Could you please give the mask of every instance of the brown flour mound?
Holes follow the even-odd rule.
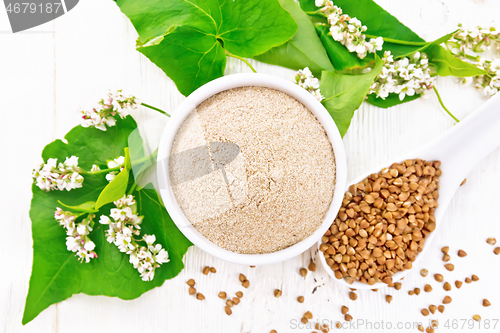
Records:
[[[177,133],[172,150],[173,155],[205,144],[210,152],[210,142],[230,142],[238,145],[241,150],[237,158],[225,166],[227,184],[221,170],[212,166],[213,172],[192,180],[172,186],[176,198],[188,219],[201,234],[218,246],[234,252],[250,254],[275,252],[290,246],[310,236],[321,224],[332,200],[335,183],[335,159],[332,147],[323,128],[316,118],[304,105],[285,93],[272,89],[252,86],[227,90],[213,96],[201,103],[185,121]],[[170,169],[193,167],[187,165],[170,163]]]

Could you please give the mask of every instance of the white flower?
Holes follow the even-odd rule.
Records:
[[[154,276],[154,270],[147,270],[149,271],[144,271],[141,275],[142,280],[145,281],[149,281],[153,280]]]
[[[125,207],[121,209],[119,209],[115,208],[111,209],[110,216],[116,221],[124,221],[127,219],[131,218],[133,214],[132,211],[133,210],[129,207]]]
[[[124,156],[122,156],[110,161],[108,161],[107,166],[108,164],[108,168],[115,168],[120,167],[120,170],[121,172],[124,168],[125,159]],[[109,172],[105,177],[108,182],[111,182],[116,176],[119,172],[119,171],[111,171],[113,172]]]
[[[78,157],[73,155],[74,156],[72,156],[68,158],[67,156],[65,161],[63,164],[65,167],[65,169],[76,168],[78,167]]]
[[[298,71],[295,78],[295,83],[306,90],[310,93],[319,101],[323,100],[325,98],[321,94],[319,89],[320,85],[319,80],[313,76],[311,72],[308,67]]]
[[[131,195],[127,195],[129,196],[124,196],[124,197],[114,202],[115,206],[119,208],[127,207],[131,207],[135,206],[135,201],[133,196]]]
[[[84,262],[89,263],[92,258],[97,258],[97,254],[96,253],[92,251],[88,251],[84,249],[79,249],[77,253],[77,255],[79,259],[81,262],[86,261]]]
[[[35,180],[36,185],[41,189],[46,191],[59,190],[65,190],[69,191],[76,188],[81,188],[84,178],[78,173],[82,171],[78,166],[78,157],[74,156],[65,159],[65,162],[57,164],[57,159],[49,158],[46,164],[42,163],[38,169],[34,169],[32,175]]]
[[[480,69],[485,70],[487,74],[473,77],[473,81],[476,88],[482,91],[485,96],[492,96],[499,91],[500,69],[500,59],[495,59],[490,61],[477,54],[492,49],[500,49],[500,32],[494,26],[478,27],[470,29],[465,29],[459,24],[459,29],[446,44],[451,50],[453,54],[463,60],[473,64]],[[464,78],[460,80],[466,84],[471,81]]]
[[[134,250],[136,246],[132,243],[132,239],[130,235],[127,235],[123,233],[117,233],[114,243],[119,249],[122,252],[126,252],[130,250]]]
[[[146,245],[151,246],[156,240],[156,239],[155,235],[144,235],[143,240],[144,238],[144,241],[148,244]]]
[[[155,244],[156,240],[155,235],[145,235],[139,240],[134,239],[134,235],[140,235],[140,223],[144,217],[136,215],[136,203],[132,195],[128,195],[114,202],[116,208],[111,209],[110,214],[111,219],[106,216],[101,216],[100,221],[101,224],[108,224],[109,228],[106,232],[107,241],[116,245],[120,251],[129,254],[129,261],[140,274],[141,278],[145,281],[151,281],[154,277],[154,273],[156,268],[160,267],[160,265],[169,261],[168,256],[168,252],[164,250],[160,244]],[[139,246],[138,242],[145,242],[147,246]]]
[[[118,173],[118,171],[112,171],[114,172],[109,172],[105,177],[108,182],[110,182],[115,178]]]
[[[93,172],[101,170],[99,166],[94,164],[93,166],[92,164],[91,171],[92,172]]]
[[[428,65],[426,54],[418,52],[411,56],[394,61],[393,57],[389,51],[385,51],[382,59],[384,64],[381,72],[370,89],[368,94],[374,94],[379,98],[385,99],[392,93],[397,94],[401,101],[407,96],[413,96],[416,94],[423,94],[428,90],[433,88],[433,79],[430,75],[430,69]]]
[[[356,18],[352,18],[342,12],[341,8],[334,6],[332,1],[317,1],[315,3],[317,7],[321,7],[320,11],[322,11],[327,17],[328,22],[330,26],[329,32],[333,39],[339,42],[347,48],[351,52],[355,52],[360,59],[366,58],[367,53],[374,53],[379,50],[382,50],[383,42],[383,37],[372,38],[368,42],[363,32],[367,31],[367,27],[363,25],[361,21]]]
[[[496,75],[499,76],[500,76],[500,73],[497,71],[500,71],[500,58],[493,60],[490,64],[490,69],[492,72],[496,72]]]
[[[120,157],[113,159],[115,160],[108,161],[107,166],[108,164],[108,168],[114,168],[123,166],[125,161],[125,157],[124,156],[120,156]]]
[[[84,246],[85,250],[90,251],[91,251],[95,249],[95,243],[90,240],[89,240],[87,241],[86,241]]]
[[[106,232],[105,234],[107,238],[108,243],[114,243],[116,239],[117,234],[113,228],[112,230],[111,226]]]
[[[53,217],[66,229],[67,238],[66,239],[66,246],[68,251],[76,252],[76,255],[81,262],[85,261],[87,264],[93,258],[97,258],[97,254],[93,251],[95,248],[95,243],[91,241],[87,235],[92,231],[92,227],[94,215],[90,214],[79,223],[75,223],[74,221],[76,217],[73,213],[64,211],[61,208],[57,207]]]
[[[84,235],[88,234],[87,230],[87,226],[83,224],[79,224],[77,227],[77,230],[78,234],[83,235]]]
[[[100,218],[99,222],[100,224],[104,224],[108,225],[110,224],[110,220],[109,217],[105,216],[106,215],[101,215]]]
[[[477,52],[482,52],[491,49],[492,46],[496,48],[500,47],[500,32],[494,26],[478,27],[470,29],[466,29],[459,23],[459,29],[450,39],[446,44],[453,48],[454,51],[458,51],[461,56]]]
[[[155,258],[156,262],[161,263],[165,263],[169,262],[168,253],[168,252],[163,249],[160,249],[158,253],[156,254]]]
[[[84,110],[80,111],[83,120],[81,124],[82,127],[94,127],[103,131],[107,130],[106,126],[111,127],[116,126],[116,120],[115,116],[118,115],[121,119],[128,115],[127,109],[135,109],[140,103],[136,97],[130,95],[125,97],[120,89],[116,92],[108,92],[106,98],[102,99],[93,107],[88,111]]]
[[[70,236],[66,238],[66,242],[67,250],[72,252],[76,252],[80,247],[80,243],[78,239]]]

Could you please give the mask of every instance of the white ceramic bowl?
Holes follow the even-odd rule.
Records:
[[[347,171],[346,158],[342,139],[336,126],[330,115],[320,102],[305,90],[293,83],[284,79],[269,75],[252,73],[254,74],[233,74],[212,81],[202,86],[187,97],[178,107],[167,124],[161,139],[158,151],[158,166],[157,171],[160,194],[168,212],[176,225],[180,230],[192,243],[211,255],[230,262],[248,265],[259,265],[277,263],[294,257],[304,252],[317,242],[331,225],[339,211],[344,194]],[[263,254],[241,254],[222,249],[211,242],[195,229],[187,219],[177,202],[171,187],[169,173],[169,157],[174,138],[180,126],[189,114],[202,102],[213,95],[226,90],[244,86],[260,86],[279,90],[293,97],[307,107],[317,118],[324,128],[332,145],[335,156],[336,168],[336,182],[333,199],[322,224],[311,236],[292,246],[276,252]]]

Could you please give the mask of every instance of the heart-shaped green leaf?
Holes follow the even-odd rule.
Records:
[[[284,67],[296,70],[308,67],[314,75],[320,75],[323,70],[333,71],[333,67],[329,59],[321,42],[316,34],[314,27],[312,23],[304,12],[294,0],[280,0],[281,5],[292,15],[298,25],[298,29],[295,35],[291,39],[281,46],[275,47],[263,54],[256,56],[255,59],[259,61]]]
[[[123,13],[129,17],[140,36],[138,50],[161,68],[175,83],[182,94],[187,95],[202,85],[223,75],[226,62],[225,50],[240,57],[254,57],[284,43],[294,35],[298,26],[288,12],[282,8],[278,0],[168,0],[147,0],[143,1],[127,0],[117,0],[116,2]]]
[[[108,204],[101,207],[94,220],[96,224],[89,236],[96,246],[95,251],[99,255],[88,263],[80,263],[74,253],[67,251],[65,230],[54,220],[54,212],[60,201],[76,206],[83,202],[96,201],[100,193],[108,184],[104,174],[91,175],[86,173],[82,187],[68,192],[57,191],[47,192],[40,190],[34,183],[32,187],[33,196],[30,212],[33,240],[33,266],[23,319],[23,324],[28,323],[50,305],[61,301],[77,293],[112,296],[124,299],[132,299],[153,288],[162,285],[165,279],[169,279],[177,275],[183,268],[182,257],[191,244],[178,230],[163,206],[155,190],[149,189],[137,190],[133,193],[137,202],[138,214],[145,216],[141,225],[143,232],[156,235],[157,240],[169,253],[170,262],[164,264],[156,270],[154,281],[146,282],[142,281],[139,274],[129,262],[128,255],[121,253],[115,245],[108,243],[104,233],[107,227],[97,222],[101,214],[109,215],[112,204]],[[137,126],[132,117],[128,116],[104,132],[97,129],[77,127],[73,128],[66,136],[67,143],[57,140],[45,147],[43,157],[45,161],[49,158],[56,158],[60,161],[72,155],[79,156],[79,166],[89,171],[93,164],[104,166],[106,161],[123,155],[129,135]]]
[[[325,71],[322,73],[320,87],[321,92],[325,98],[322,103],[331,115],[337,126],[341,135],[344,136],[348,129],[353,115],[363,101],[374,79],[378,76],[382,69],[383,64],[380,58],[376,55],[375,64],[370,72],[358,75],[346,74],[338,72],[329,72]]]

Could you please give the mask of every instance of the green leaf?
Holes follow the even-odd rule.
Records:
[[[331,115],[337,126],[342,137],[344,136],[348,129],[355,110],[357,110],[363,101],[374,79],[380,74],[383,64],[380,58],[376,57],[375,61],[375,65],[370,72],[363,74],[356,75],[324,71],[321,78],[320,88],[321,92],[325,98],[322,103]]]
[[[311,20],[316,23],[316,22],[323,23],[327,23],[327,19],[321,12],[321,14],[316,12],[321,8],[317,7],[314,0],[299,0],[299,4],[301,8],[305,13],[309,15]]]
[[[368,95],[367,102],[375,106],[382,108],[387,108],[415,100],[421,97],[419,94],[414,94],[416,95],[410,96],[406,95],[404,99],[402,101],[399,99],[399,95],[394,93],[390,93],[388,97],[384,99],[376,97],[376,96],[377,95],[373,94]]]
[[[301,9],[294,0],[279,0],[281,4],[291,15],[295,20],[298,25],[298,29],[295,35],[287,42],[281,46],[275,47],[263,54],[256,56],[255,59],[262,62],[281,66],[296,70],[307,67],[311,70],[313,74],[319,76],[323,70],[333,71],[333,67],[323,46],[316,33],[313,25],[306,14]]]
[[[425,41],[403,24],[396,18],[386,11],[372,0],[359,0],[355,1],[349,0],[337,0],[333,3],[342,9],[343,12],[351,17],[355,17],[361,21],[367,28],[365,34],[369,35],[385,37],[403,41],[420,43]],[[395,58],[414,53],[423,46],[404,45],[388,42],[384,42],[383,50],[389,50]],[[319,8],[314,5],[315,0],[300,0],[301,7],[309,12]]]
[[[96,212],[99,210],[94,209],[96,201],[89,201],[79,205],[75,206],[66,205],[60,201],[58,201],[60,205],[73,211],[84,212]]]
[[[85,175],[82,188],[62,192],[58,191],[47,192],[40,190],[34,183],[32,187],[33,197],[31,204],[30,215],[32,223],[33,245],[33,266],[22,324],[30,322],[42,311],[50,305],[62,301],[74,294],[103,295],[117,297],[124,299],[134,299],[150,289],[162,285],[165,279],[169,279],[177,275],[183,268],[182,257],[191,244],[178,230],[163,206],[155,190],[144,189],[134,192],[138,207],[138,214],[145,216],[141,226],[146,233],[156,235],[157,240],[169,253],[170,261],[157,269],[155,279],[149,282],[142,281],[139,274],[129,262],[128,256],[106,241],[105,232],[107,226],[96,223],[95,228],[89,236],[96,245],[96,252],[99,258],[92,259],[90,263],[80,263],[72,252],[67,251],[65,243],[65,230],[54,220],[54,212],[59,200],[75,205],[88,201],[95,201],[108,182],[103,174],[99,175]],[[122,155],[129,135],[137,126],[132,117],[128,117],[122,120],[118,120],[116,126],[110,128],[105,132],[90,128],[75,127],[66,135],[67,145],[58,139],[43,150],[43,160],[53,157],[62,160],[71,155],[79,155],[79,166],[90,171],[92,164],[103,164],[107,160]],[[109,215],[112,203],[102,207],[94,220],[98,221],[100,214]]]
[[[435,66],[438,75],[443,76],[450,76],[465,77],[483,75],[488,73],[474,65],[461,60],[453,55],[448,51],[439,45],[435,45],[428,50],[427,53],[429,56],[429,62]]]
[[[95,205],[95,209],[99,209],[106,204],[117,200],[121,198],[125,195],[127,188],[128,184],[131,165],[129,151],[128,147],[124,148],[125,156],[124,168],[104,189],[100,194]]]
[[[426,42],[410,29],[403,24],[396,18],[386,11],[372,0],[359,0],[355,1],[347,0],[336,0],[334,3],[342,9],[344,13],[351,17],[355,17],[361,21],[367,28],[366,34],[371,35],[378,36],[411,42]],[[416,52],[421,46],[400,45],[392,43],[384,42],[383,50],[390,50],[392,54],[395,58],[404,55],[410,54]]]
[[[157,0],[117,0],[116,2],[123,13],[129,17],[140,36],[138,50],[145,55],[168,75],[173,80],[182,94],[187,95],[202,85],[223,75],[226,62],[225,50],[237,56],[252,58],[284,43],[294,35],[298,26],[288,12],[282,8],[278,0],[171,0],[167,1]]]
[[[356,53],[349,52],[347,48],[339,42],[334,40],[329,34],[329,29],[327,26],[320,24],[315,25],[317,33],[320,37],[322,43],[327,52],[330,59],[335,69],[339,71],[349,69],[364,68],[368,66],[369,64],[375,60],[373,53],[368,55],[363,59],[357,57]]]

